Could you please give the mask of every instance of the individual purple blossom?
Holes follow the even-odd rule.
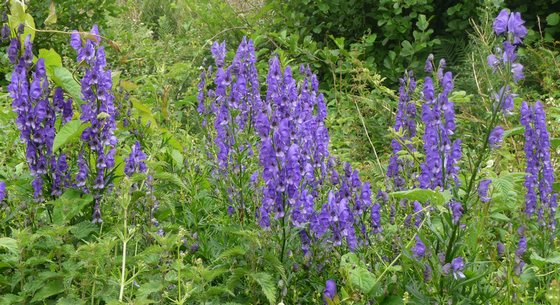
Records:
[[[424,275],[424,282],[427,283],[431,281],[432,277],[432,269],[429,263],[425,263],[424,266],[423,277]]]
[[[412,249],[413,256],[418,259],[421,259],[425,257],[426,253],[426,247],[422,240],[417,236],[416,237],[416,242],[413,248]]]
[[[527,249],[527,240],[523,232],[525,228],[521,227],[518,231],[519,231],[521,236],[519,240],[518,245],[515,252],[515,256],[514,260],[515,264],[514,270],[516,275],[520,275],[522,272],[525,265],[525,263],[523,259],[523,257]]]
[[[336,281],[330,279],[326,281],[326,284],[325,289],[323,293],[323,297],[326,304],[328,299],[329,300],[332,301],[335,297],[337,293]]]
[[[501,242],[497,242],[496,249],[497,247],[497,253],[499,257],[502,257],[504,255],[505,251],[505,245]]]
[[[449,208],[451,213],[451,217],[453,224],[457,225],[458,224],[463,213],[463,207],[461,203],[455,200],[452,200],[449,204]]]
[[[464,273],[463,275],[464,265],[464,261],[462,257],[456,257],[449,263],[445,264],[442,268],[442,270],[445,275],[452,274],[455,280],[462,279],[466,278],[465,277]]]
[[[484,179],[479,182],[478,191],[479,198],[481,201],[482,202],[486,203],[490,201],[491,198],[489,197],[488,193],[489,187],[492,182],[492,180],[488,179]]]
[[[521,43],[523,38],[527,35],[528,32],[524,25],[524,22],[521,17],[521,13],[517,12],[512,12],[509,17],[507,25],[508,32],[513,36],[514,41],[515,45]]]
[[[502,142],[504,133],[504,128],[499,125],[498,125],[490,132],[488,140],[489,146],[494,149],[501,147]]]
[[[493,29],[496,34],[497,35],[501,35],[501,34],[506,32],[508,28],[509,12],[507,9],[502,9],[496,18],[493,23]]]
[[[432,73],[433,71],[433,64],[434,58],[433,54],[429,54],[429,55],[426,60],[425,63],[424,71],[427,73]]]

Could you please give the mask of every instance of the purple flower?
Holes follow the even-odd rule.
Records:
[[[522,79],[524,78],[523,70],[523,66],[521,64],[517,63],[513,63],[512,66],[511,70],[513,77],[514,81],[517,82]]]
[[[330,279],[326,281],[326,284],[325,289],[323,295],[326,304],[327,300],[333,300],[335,297],[337,293],[337,290],[336,283],[334,280],[330,280]]]
[[[496,34],[497,35],[501,35],[499,34],[505,33],[508,28],[509,12],[507,9],[502,9],[496,18],[493,23],[493,29]]]
[[[512,35],[514,39],[514,43],[517,44],[521,43],[523,38],[527,35],[527,30],[524,25],[524,21],[521,18],[521,14],[518,12],[512,12],[509,17],[507,25],[508,32]]]
[[[462,279],[466,278],[462,271],[464,270],[464,261],[462,257],[456,257],[449,263],[445,264],[442,268],[443,273],[446,275],[452,273],[455,280]]]
[[[416,236],[416,241],[415,245],[412,249],[413,255],[415,258],[420,259],[424,258],[426,254],[426,246],[418,236]]]
[[[503,127],[502,127],[498,125],[490,132],[488,140],[489,144],[490,147],[494,149],[499,148],[501,145],[503,138],[504,131]]]
[[[0,181],[0,202],[4,201],[4,200],[6,197],[6,185],[5,181]]]
[[[434,58],[433,54],[429,54],[429,55],[426,60],[424,70],[427,73],[432,73],[433,71],[433,64]]]
[[[488,179],[484,179],[479,182],[478,191],[480,201],[486,203],[490,201],[490,197],[488,195],[488,191],[489,187],[492,182],[492,180]]]
[[[499,257],[502,257],[504,255],[505,251],[505,246],[502,242],[498,242],[497,245],[497,253]]]
[[[142,152],[140,143],[137,141],[132,148],[131,152],[125,160],[125,166],[124,171],[127,176],[131,176],[135,173],[144,173],[147,171],[147,167],[144,161],[147,159],[147,155],[143,152]]]
[[[457,201],[453,200],[449,203],[449,208],[451,212],[452,222],[456,225],[458,224],[463,213],[463,208],[461,203]]]
[[[429,263],[425,263],[424,265],[424,269],[423,273],[424,277],[424,282],[427,283],[431,281],[432,277],[432,269]]]

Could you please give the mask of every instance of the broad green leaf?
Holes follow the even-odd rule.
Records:
[[[184,183],[181,180],[178,175],[172,173],[164,172],[157,172],[153,177],[157,180],[161,180],[166,181],[180,187],[180,188],[185,189],[186,187]]]
[[[544,258],[539,255],[535,252],[533,252],[530,257],[532,263],[538,264],[539,263],[544,266],[544,265],[549,264],[560,265],[560,253],[556,252],[553,253],[553,254],[546,258]]]
[[[10,14],[8,17],[8,23],[11,29],[16,32],[21,23],[25,25],[23,35],[21,35],[22,48],[23,48],[25,39],[29,35],[31,35],[31,41],[33,41],[35,36],[35,23],[33,17],[29,14],[25,12],[26,6],[22,1],[14,0],[10,0]]]
[[[83,102],[81,98],[81,87],[79,83],[74,79],[71,72],[67,69],[63,67],[54,67],[54,72],[52,78],[51,78],[56,85],[62,87],[73,99],[81,104]]]
[[[2,237],[1,239],[0,237],[0,248],[3,248],[15,255],[18,255],[19,252],[18,247],[17,240],[10,238],[6,237]]]
[[[52,79],[54,75],[54,68],[58,67],[62,67],[62,61],[61,56],[52,48],[48,50],[46,49],[40,49],[39,52],[38,58],[43,58],[45,63],[47,74],[48,77]]]
[[[340,267],[344,273],[348,275],[348,279],[352,287],[359,289],[363,294],[369,294],[373,289],[376,283],[376,279],[374,274],[370,273],[362,261],[353,253],[349,253],[342,256],[341,259]]]
[[[270,274],[263,272],[259,272],[255,273],[250,271],[248,274],[254,281],[260,285],[262,290],[270,304],[274,305],[276,301],[276,286],[272,277]]]
[[[548,25],[551,26],[555,26],[559,24],[560,20],[560,14],[555,12],[547,16],[546,20]]]
[[[63,146],[74,141],[78,140],[83,131],[91,124],[89,123],[84,124],[79,120],[73,120],[66,123],[57,133],[54,140],[53,145],[53,151],[57,152],[56,151]]]
[[[503,138],[506,138],[512,135],[519,135],[524,133],[524,127],[520,126],[516,127],[513,127],[515,128],[509,129],[504,131]]]
[[[51,279],[45,283],[47,284],[41,288],[34,296],[31,302],[35,302],[44,300],[51,296],[59,294],[63,292],[64,291],[64,287],[62,279]]]
[[[73,189],[69,189],[60,197],[53,202],[54,207],[53,212],[53,222],[59,224],[63,224],[69,221],[81,212],[84,208],[87,205],[93,201],[93,196],[89,194],[85,194],[80,191]]]
[[[414,201],[425,202],[430,201],[430,202],[439,206],[443,205],[445,202],[445,198],[443,194],[439,192],[433,190],[425,189],[411,189],[413,190],[401,191],[389,193],[389,196],[396,199],[406,199]]]

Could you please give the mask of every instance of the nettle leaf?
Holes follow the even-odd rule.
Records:
[[[79,83],[74,79],[71,72],[67,69],[63,67],[54,67],[53,74],[51,78],[54,83],[64,89],[73,99],[83,105],[83,101],[81,98],[81,87]]]
[[[276,300],[276,289],[274,281],[271,275],[265,272],[259,272],[255,273],[250,271],[248,274],[250,278],[260,285],[262,290],[270,304],[275,304]]]
[[[407,199],[413,201],[425,202],[429,201],[434,204],[439,206],[443,205],[446,201],[446,199],[443,193],[432,190],[426,189],[411,189],[413,190],[400,191],[389,193],[388,195],[393,198],[398,199]]]
[[[0,248],[3,248],[14,255],[19,256],[19,253],[17,240],[10,238],[6,237],[2,237],[1,239],[0,237]]]
[[[65,290],[64,287],[62,279],[51,279],[45,283],[47,284],[41,288],[35,295],[31,301],[31,302],[35,302],[44,300],[51,296],[56,295],[61,293]]]
[[[82,124],[81,120],[73,120],[66,123],[57,133],[54,140],[53,145],[53,151],[57,152],[57,150],[65,145],[73,142],[79,139],[80,136],[85,129],[91,125],[90,123]]]
[[[349,253],[342,256],[341,259],[340,268],[343,274],[347,274],[349,282],[352,287],[356,288],[365,294],[369,294],[373,291],[376,284],[376,280],[375,275],[368,270],[362,261],[353,253]]]
[[[530,257],[532,263],[541,267],[543,267],[547,264],[560,265],[560,253],[557,252],[553,252],[549,257],[545,258],[542,257],[535,252],[533,252]]]
[[[69,189],[60,197],[51,203],[54,205],[53,213],[52,217],[54,222],[58,224],[63,224],[69,221],[76,216],[82,211],[84,207],[93,201],[93,196],[90,194],[85,194],[78,190],[74,189]]]

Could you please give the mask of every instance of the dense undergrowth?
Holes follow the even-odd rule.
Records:
[[[121,0],[89,1],[10,1],[3,7],[0,112],[0,304],[560,304],[560,260],[557,206],[560,108],[559,15],[558,1],[458,1],[451,4],[445,1],[299,0],[258,2]]]

